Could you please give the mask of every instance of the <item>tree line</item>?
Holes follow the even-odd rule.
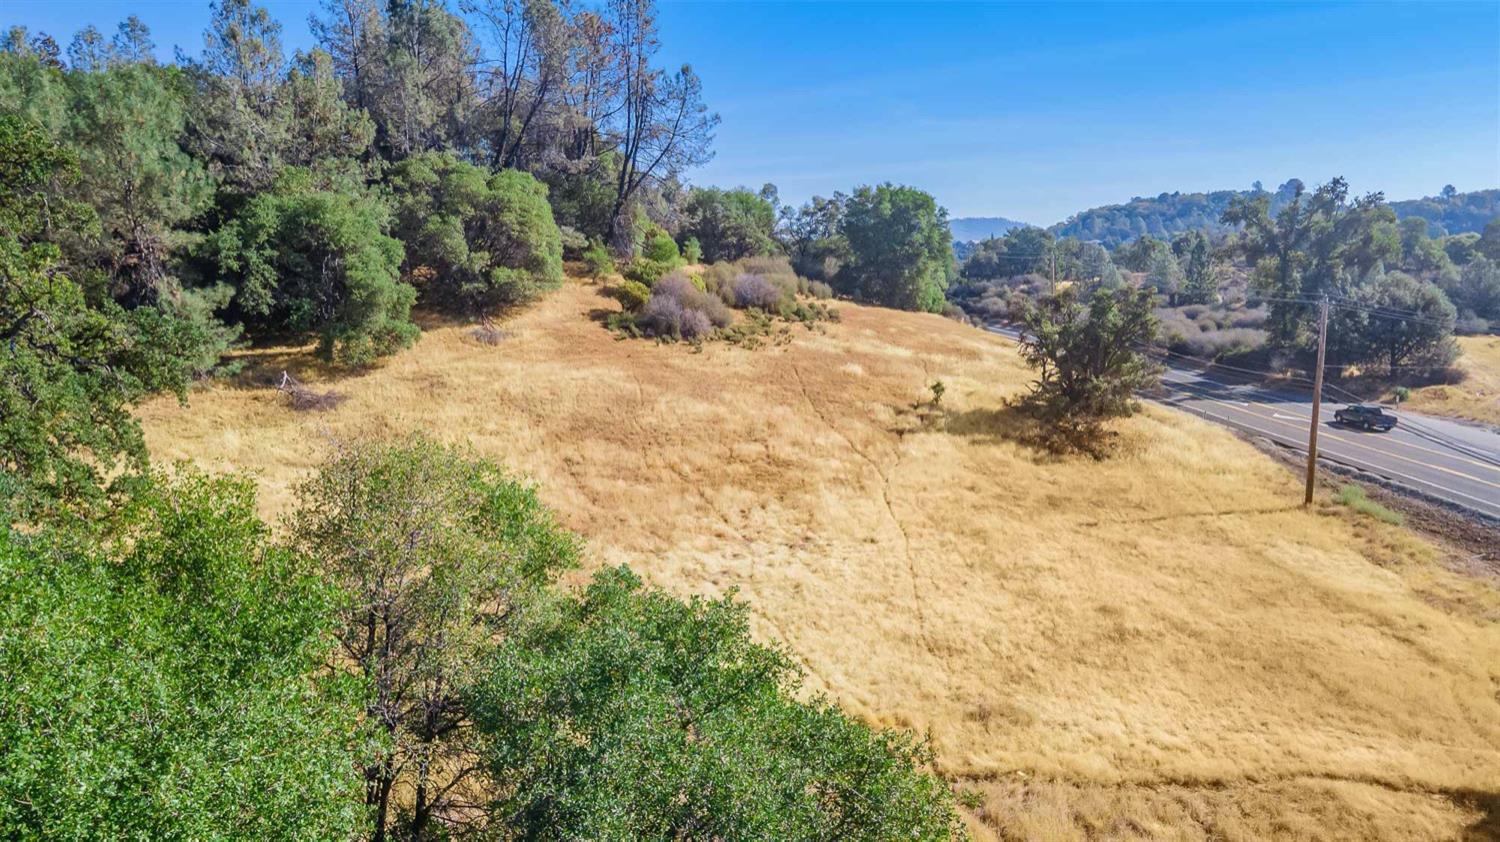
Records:
[[[1238,353],[1308,351],[1317,301],[1328,296],[1334,307],[1330,359],[1341,368],[1399,376],[1442,371],[1455,358],[1454,332],[1484,333],[1500,322],[1500,219],[1490,221],[1482,231],[1433,236],[1434,225],[1421,217],[1400,218],[1380,193],[1351,197],[1345,181],[1337,178],[1313,190],[1293,179],[1274,194],[1262,191],[1228,197],[1214,227],[1186,231],[1167,240],[1144,234],[1106,250],[1101,244],[1032,227],[1019,228],[976,244],[959,270],[960,281],[951,294],[972,313],[983,318],[1020,318],[1024,301],[1049,294],[1059,281],[1085,295],[1129,284],[1155,290],[1161,312],[1180,324],[1218,313],[1237,326],[1216,349]],[[1189,336],[1183,347],[1201,347]]]
[[[1265,196],[1275,212],[1290,200],[1298,180],[1292,179],[1273,190],[1268,190],[1257,181],[1249,191],[1172,192],[1150,197],[1136,197],[1126,203],[1090,208],[1046,229],[1059,238],[1073,237],[1099,242],[1111,249],[1142,236],[1168,240],[1192,230],[1199,230],[1210,236],[1232,232],[1233,225],[1222,220],[1223,213],[1236,200]],[[1418,216],[1429,221],[1433,237],[1481,231],[1486,224],[1500,215],[1500,188],[1461,192],[1446,184],[1436,196],[1389,203],[1399,221]]]

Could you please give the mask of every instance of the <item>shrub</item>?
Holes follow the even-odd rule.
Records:
[[[698,339],[706,337],[715,328],[727,326],[732,320],[732,315],[721,300],[698,289],[682,275],[674,274],[662,279],[653,289],[636,322],[636,326],[649,335],[665,338]]]
[[[675,268],[673,265],[652,260],[642,257],[632,259],[622,272],[623,276],[630,280],[639,282],[649,287],[653,286],[665,274]]]
[[[682,256],[687,263],[692,264],[697,264],[701,262],[703,258],[703,253],[701,245],[697,237],[689,236],[682,246]]]
[[[1138,408],[1134,393],[1156,384],[1161,368],[1137,350],[1154,342],[1157,326],[1151,307],[1153,290],[1126,287],[1093,295],[1085,306],[1072,288],[1041,300],[1025,312],[1026,329],[1020,344],[1021,356],[1040,373],[1029,394],[1021,398],[1019,406],[1043,424],[1042,443],[1056,451],[1079,450],[1100,456],[1103,436],[1102,422],[1110,418],[1128,416]]]
[[[600,241],[593,241],[582,254],[582,258],[587,274],[594,279],[602,279],[615,272],[615,263],[607,248]]]
[[[828,284],[821,281],[809,281],[807,285],[807,294],[815,298],[822,299],[829,299],[833,297],[833,288]]]
[[[513,169],[493,173],[445,153],[423,153],[403,160],[392,168],[390,179],[396,202],[396,234],[406,245],[406,267],[425,266],[435,268],[438,285],[433,291],[446,303],[480,311],[523,302],[562,284],[562,238],[547,200],[547,188],[528,173]]]
[[[727,304],[733,304],[733,282],[741,273],[735,264],[720,262],[707,265],[702,276],[704,287],[706,291],[719,297]]]
[[[559,226],[559,230],[563,256],[570,259],[575,259],[581,256],[589,245],[589,240],[583,233],[574,228],[567,226]]]
[[[1265,325],[1268,315],[1267,311],[1264,306],[1252,308],[1246,308],[1232,312],[1227,321],[1227,326],[1231,328],[1260,328]]]
[[[651,289],[645,285],[635,281],[627,280],[614,287],[614,296],[621,304],[624,310],[631,312],[639,311],[651,296]]]
[[[754,308],[774,313],[779,311],[785,298],[783,290],[762,276],[754,274],[740,274],[733,283],[732,290],[735,307],[742,308]]]
[[[681,257],[676,243],[667,232],[659,227],[653,227],[646,235],[642,250],[642,258],[670,267],[674,267],[681,263]]]

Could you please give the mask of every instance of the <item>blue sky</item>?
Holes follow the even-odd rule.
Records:
[[[1167,191],[1244,188],[1257,178],[1271,187],[1294,175],[1312,184],[1343,174],[1356,192],[1383,190],[1391,199],[1432,195],[1449,182],[1464,190],[1500,186],[1500,3],[1063,4],[662,2],[660,16],[664,61],[692,63],[703,78],[707,102],[722,115],[715,160],[689,175],[693,183],[752,186],[774,182],[787,202],[881,180],[911,184],[933,192],[954,216],[1001,215],[1046,225],[1084,208]],[[207,17],[207,0],[3,0],[0,22],[49,31],[63,44],[87,22],[107,31],[132,10],[146,20],[166,57],[175,43],[196,52]],[[287,49],[311,44],[305,21],[316,0],[266,0],[284,26]]]

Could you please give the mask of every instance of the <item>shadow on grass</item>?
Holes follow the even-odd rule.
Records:
[[[956,412],[942,410],[942,422],[938,427],[950,434],[990,443],[1007,442],[1018,444],[1031,450],[1039,459],[1054,460],[1082,456],[1097,460],[1104,460],[1118,453],[1119,434],[1100,425],[1075,429],[1066,428],[1038,419],[1023,405],[1008,403],[999,409],[979,409]]]
[[[1493,842],[1500,839],[1500,791],[1467,790],[1450,791],[1449,796],[1455,803],[1481,813],[1477,821],[1465,828],[1460,838],[1466,842]]]
[[[1108,524],[1112,525],[1125,524],[1143,524],[1202,518],[1211,518],[1235,515],[1264,515],[1286,513],[1301,510],[1301,505],[1289,504],[1288,505],[1264,507],[1252,507],[1195,511],[1137,518],[1099,519],[1078,522],[1080,526],[1094,527]]]

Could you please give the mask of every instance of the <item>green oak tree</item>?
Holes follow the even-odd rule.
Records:
[[[839,228],[849,247],[849,259],[836,276],[835,287],[845,294],[899,309],[935,312],[941,311],[954,260],[946,213],[930,194],[911,187],[884,184],[873,187],[859,187],[847,201]]]

